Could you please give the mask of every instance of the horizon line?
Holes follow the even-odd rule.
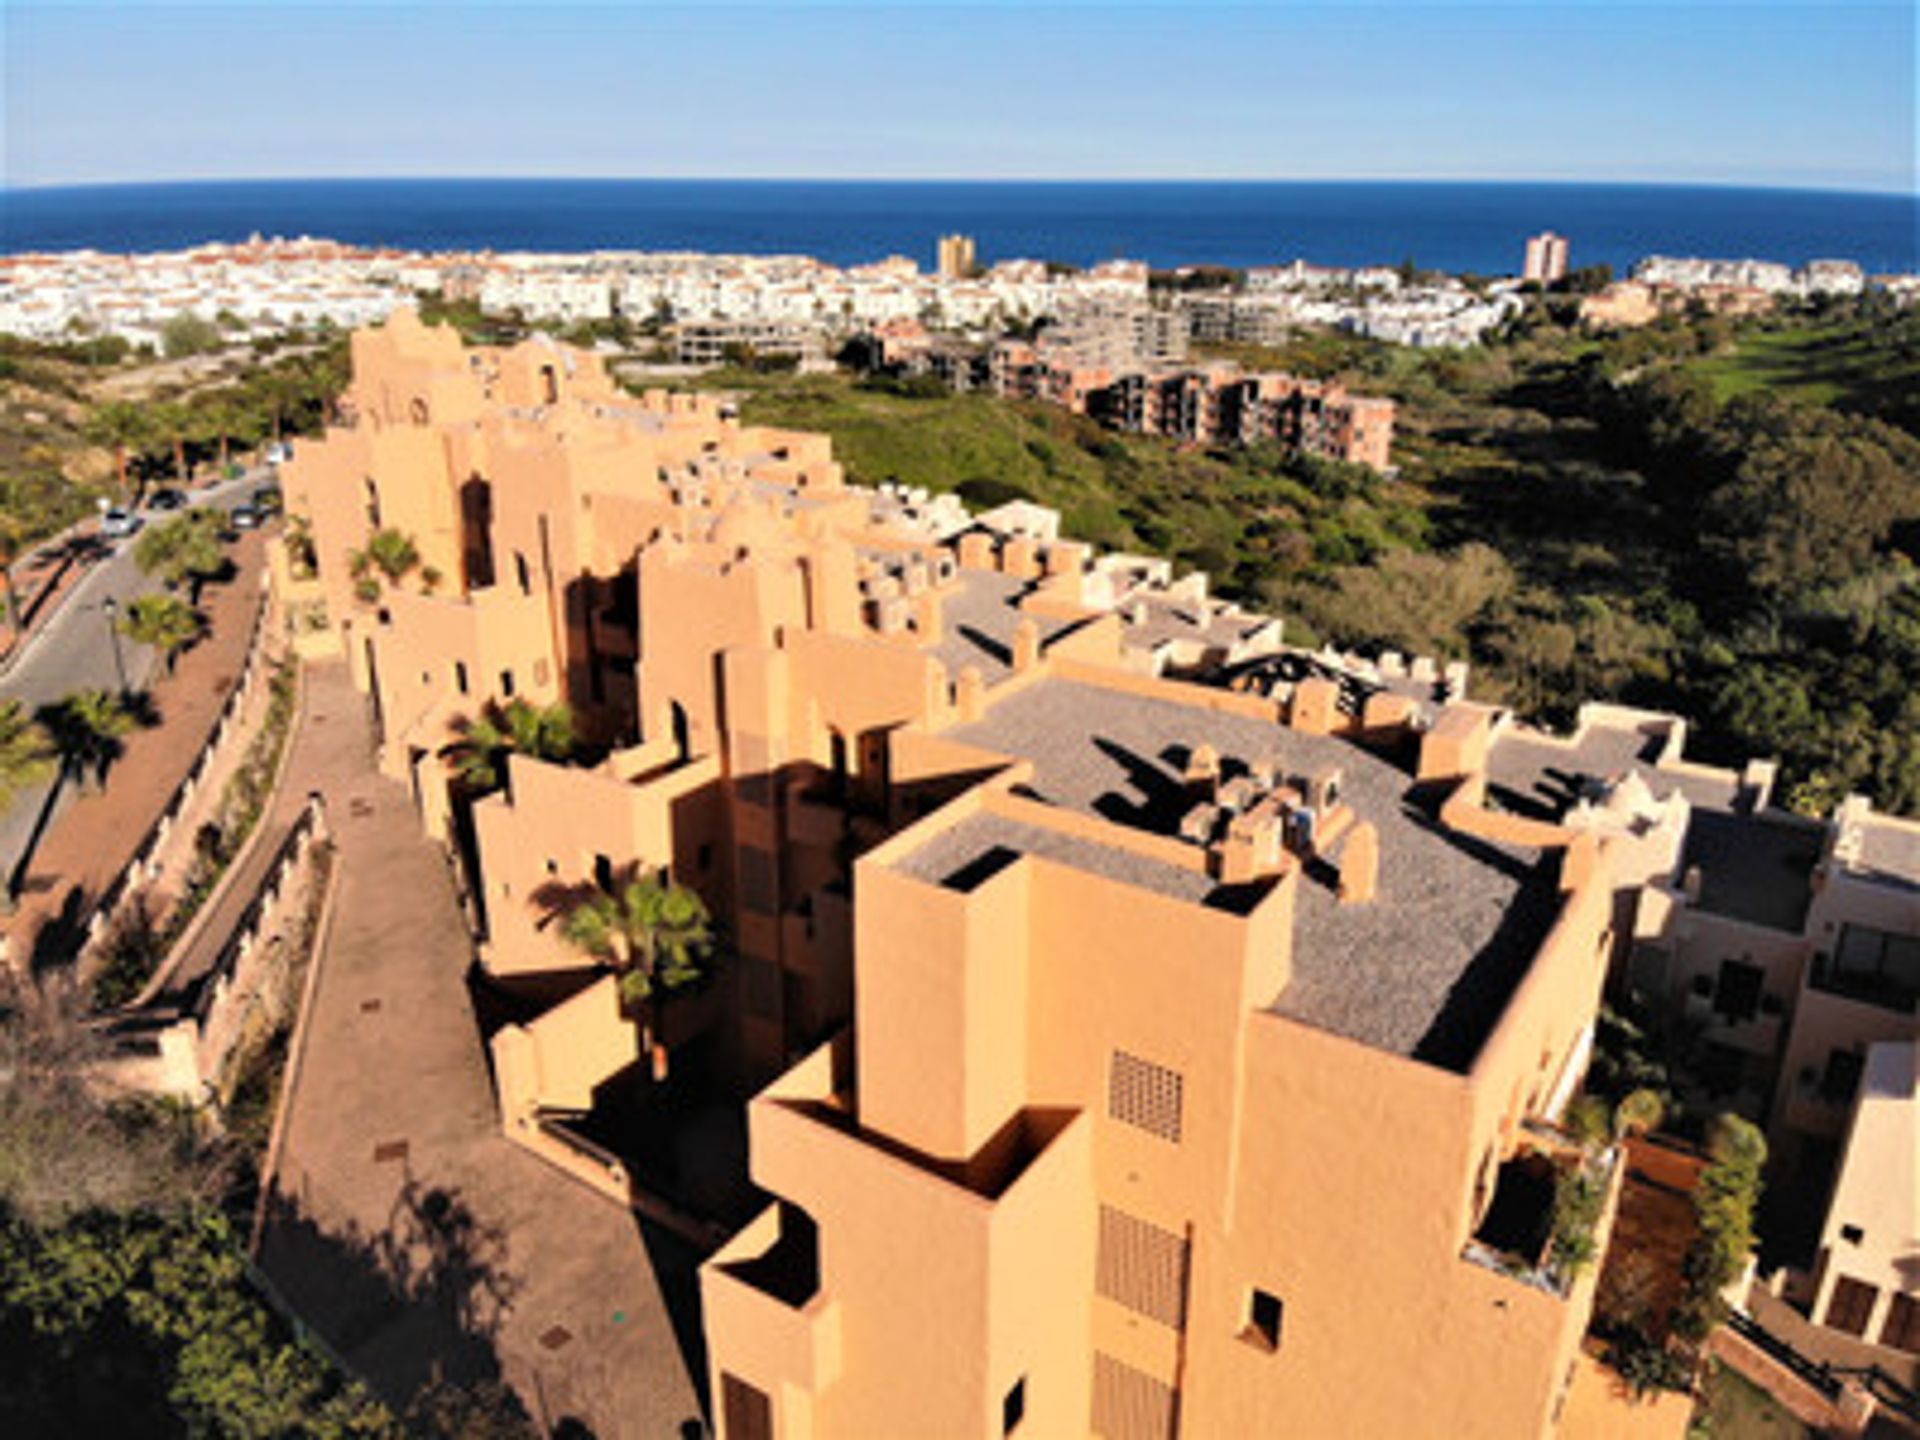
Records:
[[[1771,181],[1617,177],[1414,175],[1346,176],[1218,175],[1196,176],[1010,176],[954,175],[875,176],[566,174],[451,174],[348,175],[344,174],[183,176],[73,180],[0,180],[0,193],[204,185],[363,183],[368,184],[473,183],[518,183],[882,185],[944,184],[953,185],[1477,185],[1709,189],[1853,195],[1920,200],[1920,179],[1907,186],[1888,187],[1845,181]]]

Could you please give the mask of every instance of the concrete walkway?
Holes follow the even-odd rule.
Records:
[[[467,987],[469,941],[440,849],[422,835],[405,788],[374,773],[367,706],[338,663],[308,668],[304,722],[287,795],[323,792],[340,864],[331,931],[321,951],[269,1203],[258,1261],[297,1313],[396,1406],[438,1377],[464,1384],[498,1374],[515,1388],[532,1417],[550,1427],[572,1417],[600,1437],[680,1437],[701,1414],[681,1342],[697,1346],[693,1253],[504,1140]]]

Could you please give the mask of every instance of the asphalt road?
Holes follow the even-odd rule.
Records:
[[[158,662],[154,651],[114,632],[104,603],[110,598],[123,609],[132,598],[153,588],[132,560],[137,535],[106,542],[114,547],[112,555],[95,563],[59,604],[58,610],[29,642],[0,680],[0,701],[21,700],[29,712],[85,688],[118,689],[123,685],[138,692]],[[28,849],[56,818],[64,802],[58,780],[19,792],[0,816],[0,882],[10,881],[27,857]],[[249,497],[255,487],[274,479],[272,470],[260,467],[236,479],[193,489],[189,501],[229,509]],[[167,513],[141,512],[149,525],[171,518]]]

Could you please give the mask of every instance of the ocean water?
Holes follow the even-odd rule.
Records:
[[[929,265],[936,236],[955,230],[976,236],[984,261],[1028,256],[1084,264],[1123,255],[1164,267],[1200,263],[1246,266],[1302,259],[1329,265],[1415,262],[1452,271],[1517,273],[1525,235],[1549,228],[1571,237],[1573,264],[1611,263],[1618,272],[1649,253],[1762,258],[1797,264],[1813,258],[1853,258],[1872,271],[1920,270],[1920,200],[1908,195],[1678,186],[1387,182],[917,182],[605,180],[317,180],[179,183],[0,190],[0,252],[80,248],[137,252],[276,233],[423,249],[629,249],[808,254],[842,265],[906,253]]]

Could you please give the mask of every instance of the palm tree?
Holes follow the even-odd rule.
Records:
[[[56,754],[54,743],[45,726],[27,715],[21,701],[11,700],[0,704],[0,806],[8,805],[16,794],[48,778],[53,771]]]
[[[122,739],[134,727],[135,717],[127,703],[103,689],[91,688],[76,692],[56,704],[42,708],[39,717],[48,732],[68,774],[85,785],[90,771],[101,785],[108,769],[124,750]]]
[[[350,568],[363,598],[372,599],[378,597],[379,583],[375,571],[390,583],[396,583],[420,564],[420,556],[412,538],[400,531],[386,527],[371,534],[365,547],[349,555]]]
[[[456,776],[468,795],[477,796],[499,788],[505,781],[507,756],[514,752],[545,761],[564,762],[572,757],[575,747],[573,718],[568,705],[537,706],[522,698],[514,698],[504,706],[489,704],[481,715],[467,723],[461,738],[451,749]]]
[[[196,590],[202,582],[222,572],[227,563],[221,535],[226,520],[212,507],[195,507],[182,515],[144,530],[134,547],[134,561],[144,574],[159,580],[172,590],[185,581],[190,581]]]
[[[85,430],[91,442],[109,447],[114,451],[119,494],[123,500],[129,496],[128,463],[130,450],[144,449],[151,439],[152,429],[146,412],[136,405],[123,401],[111,401],[96,407],[87,418]]]
[[[603,963],[615,973],[622,1007],[642,1025],[642,1045],[650,1052],[655,1080],[666,1079],[666,1051],[654,1043],[654,1021],[660,1001],[669,993],[695,983],[708,973],[713,947],[712,921],[703,900],[691,889],[631,868],[610,891],[597,888],[575,900],[562,916],[560,933],[567,942]]]
[[[192,425],[192,414],[184,404],[174,401],[169,401],[152,407],[151,418],[155,431],[169,441],[173,452],[176,480],[183,485],[189,480],[185,450],[188,433]]]
[[[135,641],[161,651],[165,656],[168,672],[172,674],[179,652],[197,640],[205,629],[205,618],[188,603],[171,594],[149,594],[133,599],[118,624],[121,631]]]

